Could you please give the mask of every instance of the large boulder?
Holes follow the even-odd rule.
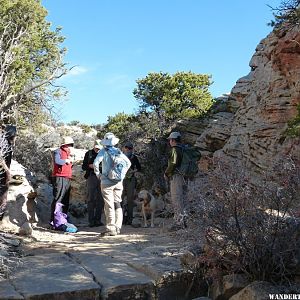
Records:
[[[7,210],[0,224],[0,230],[4,230],[18,233],[28,235],[30,235],[32,231],[31,224],[37,222],[38,220],[36,213],[36,193],[27,178],[27,173],[25,168],[13,159],[10,167],[12,178],[10,182],[9,187],[7,201]]]
[[[231,300],[261,300],[270,299],[270,295],[273,294],[279,294],[281,290],[277,287],[268,282],[262,281],[255,281],[250,284],[243,289],[241,291],[229,298]]]
[[[223,276],[222,280],[215,281],[211,287],[211,295],[212,299],[217,300],[223,300],[228,299],[237,293],[244,288],[249,284],[249,281],[244,274],[232,274],[230,275]]]

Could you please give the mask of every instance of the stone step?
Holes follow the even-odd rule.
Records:
[[[154,291],[153,281],[145,275],[138,272],[124,263],[121,263],[108,256],[95,253],[81,253],[68,255],[60,253],[53,253],[45,255],[25,257],[21,266],[13,277],[7,280],[0,282],[0,300],[16,299],[37,300],[65,300],[118,299],[153,299]]]
[[[69,255],[72,257],[90,273],[93,274],[94,279],[101,287],[101,299],[129,299],[155,299],[155,290],[154,281],[144,274],[132,268],[127,264],[109,256],[99,253],[99,251],[85,253],[83,252],[73,253]]]
[[[86,271],[83,267],[78,264],[73,262],[67,255],[59,253],[54,253],[40,256],[24,257],[22,265],[18,269],[12,278],[9,279],[10,284],[14,287],[15,291],[23,297],[18,299],[34,300],[49,299],[72,299],[76,300],[83,299],[99,299],[100,289],[99,285],[95,283],[91,274]],[[6,298],[2,297],[2,292],[0,299],[17,299],[15,298]]]
[[[24,297],[16,291],[13,285],[7,280],[1,280],[0,283],[0,299],[2,300],[6,299],[5,300],[13,299],[18,300],[24,299]]]

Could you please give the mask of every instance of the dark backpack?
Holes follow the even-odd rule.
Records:
[[[201,155],[199,150],[195,147],[187,145],[183,145],[179,147],[182,149],[182,160],[180,165],[177,169],[178,173],[187,178],[193,178],[198,172],[198,160],[200,159]]]

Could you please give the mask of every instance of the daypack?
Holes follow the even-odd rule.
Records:
[[[78,230],[76,226],[68,222],[67,217],[68,219],[67,214],[63,213],[62,210],[63,204],[59,202],[57,202],[55,206],[54,217],[53,221],[51,224],[53,225],[54,229],[66,232],[72,233],[76,233]]]
[[[177,169],[178,173],[187,178],[193,178],[198,172],[198,163],[197,163],[201,156],[200,151],[196,148],[192,146],[186,145],[181,145],[180,147],[182,150],[182,159],[181,164]]]
[[[129,169],[131,165],[131,163],[127,156],[118,149],[118,153],[116,153],[112,152],[110,148],[106,149],[106,151],[112,160],[112,167],[107,176],[110,180],[117,182],[121,181],[125,178],[126,174]]]

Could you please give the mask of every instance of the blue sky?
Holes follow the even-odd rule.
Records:
[[[57,0],[42,0],[42,4],[49,12],[48,19],[54,27],[59,26],[63,27],[62,34],[66,38],[64,45],[68,50],[65,60],[70,66],[77,66],[59,82],[68,89],[67,101],[59,107],[61,121],[67,122],[75,120],[88,124],[106,123],[108,116],[112,116],[119,112],[134,113],[139,106],[132,93],[137,79],[143,78],[150,72],[167,72],[172,74],[178,71],[189,71],[202,74],[211,74],[213,82],[210,91],[214,97],[229,92],[239,78],[249,73],[249,62],[258,44],[273,29],[266,24],[273,18],[271,10],[267,5],[278,7],[281,0],[218,0],[214,1],[192,0],[89,0],[85,1]]]

